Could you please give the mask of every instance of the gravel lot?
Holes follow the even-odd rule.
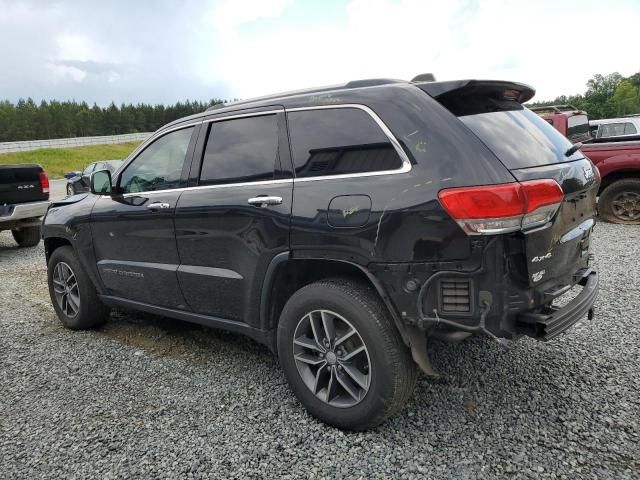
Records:
[[[602,279],[596,320],[575,326],[568,334],[546,345],[525,338],[506,352],[487,339],[476,339],[457,345],[435,344],[435,364],[447,377],[439,384],[420,377],[413,399],[402,413],[376,430],[359,434],[344,433],[321,424],[308,415],[289,391],[274,356],[263,347],[238,336],[138,313],[116,312],[106,327],[94,332],[73,332],[62,329],[49,302],[42,246],[18,251],[7,232],[0,233],[0,478],[259,478],[279,476],[291,478],[395,477],[404,478],[640,478],[640,261],[640,227],[598,224],[593,245]]]

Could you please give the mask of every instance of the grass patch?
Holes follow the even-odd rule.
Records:
[[[40,164],[45,170],[51,179],[62,178],[65,172],[81,170],[89,163],[103,160],[124,159],[142,142],[128,142],[116,144],[94,145],[65,148],[46,148],[29,151],[0,154],[0,164],[9,164],[32,163]]]

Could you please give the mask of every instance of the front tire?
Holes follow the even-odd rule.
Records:
[[[336,427],[351,430],[365,430],[380,424],[403,407],[413,391],[417,374],[416,367],[386,309],[373,289],[358,282],[347,279],[330,279],[313,283],[302,288],[292,295],[282,311],[278,328],[278,356],[290,387],[306,409],[319,420]]]
[[[39,226],[35,226],[31,227],[25,227],[17,229],[12,229],[12,235],[17,244],[21,247],[32,247],[37,245],[40,241],[41,232]]]
[[[82,268],[71,246],[61,246],[53,252],[48,263],[48,283],[51,300],[58,317],[65,327],[74,330],[87,329],[97,327],[106,321],[109,315],[110,309],[101,302],[93,284]]]
[[[68,183],[66,187],[67,196],[73,196],[75,193],[73,185],[70,183]]]
[[[621,224],[640,224],[640,178],[627,178],[616,181],[605,188],[601,194],[598,201],[598,208],[600,216],[605,220],[609,222]]]

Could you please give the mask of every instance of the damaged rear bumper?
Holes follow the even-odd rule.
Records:
[[[587,315],[591,318],[593,314],[593,305],[597,297],[599,281],[598,273],[592,269],[587,269],[577,284],[583,286],[582,291],[562,308],[549,308],[542,312],[526,312],[518,315],[516,325],[519,333],[524,334],[543,341],[551,340],[568,329]]]

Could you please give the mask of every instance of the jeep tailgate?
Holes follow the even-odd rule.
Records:
[[[546,122],[527,109],[519,109],[459,117],[496,155],[518,181],[545,179],[554,179],[563,190],[564,198],[550,224],[537,229],[522,231],[525,241],[526,273],[530,285],[538,285],[553,279],[562,284],[571,283],[569,276],[586,263],[588,254],[589,236],[594,225],[596,198],[599,182],[598,172],[590,161],[578,150],[566,155],[573,145]]]
[[[512,234],[509,262],[519,278],[530,285],[553,291],[576,281],[572,276],[588,263],[589,237],[594,224],[596,196],[599,184],[599,176],[593,164],[579,150],[571,151],[572,144],[539,116],[520,105],[533,96],[533,90],[526,85],[502,82],[480,81],[466,81],[457,85],[450,81],[438,89],[436,83],[419,85],[460,119],[496,156],[518,181],[554,179],[563,190],[564,197],[556,213],[546,225]]]
[[[558,283],[557,289],[572,282],[571,277],[578,267],[586,267],[589,248],[589,238],[595,222],[595,206],[598,187],[598,179],[595,168],[588,159],[583,159],[567,163],[523,169],[512,170],[512,174],[520,181],[544,178],[551,178],[558,182],[564,193],[564,198],[550,225],[536,229],[523,231],[527,274],[530,286],[544,284],[553,279]],[[547,285],[551,292],[556,289],[556,285]]]

